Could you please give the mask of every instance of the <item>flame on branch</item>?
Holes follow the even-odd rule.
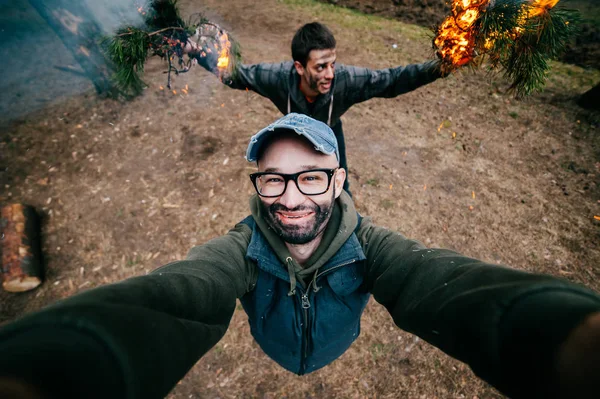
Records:
[[[144,17],[144,26],[138,27],[131,26],[120,28],[115,36],[104,38],[105,51],[116,67],[115,80],[122,93],[127,96],[140,94],[146,86],[140,77],[147,59],[151,56],[158,56],[167,61],[167,88],[171,89],[171,74],[178,75],[189,71],[194,64],[198,63],[221,78],[235,70],[232,66],[240,56],[238,46],[225,31],[199,14],[193,14],[186,22],[181,18],[175,0],[150,0],[146,7],[135,3],[136,10]]]
[[[489,2],[489,0],[459,0],[453,2],[451,15],[446,18],[438,29],[437,35],[434,40],[434,44],[439,50],[439,54],[443,61],[449,66],[460,66],[472,59],[475,48],[476,30],[475,23],[483,10]]]
[[[547,12],[557,4],[559,0],[538,0],[532,2],[531,6],[528,11],[528,17],[534,17],[542,14]]]
[[[578,20],[578,14],[574,11],[554,8],[560,0],[452,0],[451,5],[451,12],[436,30],[436,35],[433,41],[433,45],[442,62],[442,71],[448,73],[461,66],[471,63],[476,56],[487,54],[491,60],[493,68],[501,65],[505,70],[505,75],[513,81],[512,89],[516,90],[518,95],[524,95],[543,86],[545,75],[548,68],[547,60],[557,56],[575,32],[570,22]]]
[[[189,42],[194,50],[193,53],[199,63],[208,70],[214,73],[221,79],[226,75],[232,72],[232,63],[237,59],[235,43],[230,38],[227,32],[215,24],[204,24],[193,37],[191,37]]]
[[[228,39],[227,33],[223,33],[223,34],[219,36],[219,43],[221,47],[220,54],[218,59],[217,66],[219,70],[226,70],[229,64],[229,56],[231,47],[231,43]]]

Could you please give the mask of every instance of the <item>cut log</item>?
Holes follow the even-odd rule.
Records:
[[[43,273],[41,261],[40,232],[40,226],[38,214],[33,207],[22,204],[10,204],[2,208],[0,212],[0,220],[2,252],[2,267],[0,271],[0,277],[3,289],[9,292],[22,292],[32,290],[41,284],[43,279]]]

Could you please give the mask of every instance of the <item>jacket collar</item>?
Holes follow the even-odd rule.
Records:
[[[297,72],[293,62],[292,63],[292,67],[290,75],[289,85],[288,89],[293,103],[301,105],[303,113],[309,114],[308,102],[305,97],[299,88],[301,76]],[[324,94],[318,96],[314,105],[314,110],[319,109],[329,104],[331,100],[331,97],[334,91],[335,87],[336,80],[334,76],[331,87],[328,93]]]
[[[357,237],[354,233],[358,223],[358,215],[348,194],[344,191],[336,201],[334,212],[329,222],[322,241],[314,254],[309,260],[309,264],[303,269],[296,267],[296,274],[300,277],[311,276],[319,269],[321,273],[329,268],[366,259]],[[290,254],[284,242],[268,225],[260,211],[258,195],[254,195],[250,201],[250,206],[255,223],[250,243],[248,247],[246,256],[256,261],[261,269],[289,282],[290,278],[288,272],[284,266]]]

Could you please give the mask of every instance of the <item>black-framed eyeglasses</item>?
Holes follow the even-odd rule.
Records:
[[[300,192],[305,195],[319,195],[327,192],[330,186],[332,178],[338,168],[332,169],[314,169],[303,171],[293,174],[287,174],[271,172],[259,172],[250,174],[250,178],[258,194],[263,197],[278,197],[284,194],[287,188],[289,180],[293,180]]]

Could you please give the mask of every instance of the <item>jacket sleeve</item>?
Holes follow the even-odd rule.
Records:
[[[441,76],[438,60],[433,60],[428,62],[419,64],[414,64],[387,69],[373,70],[366,68],[350,66],[344,66],[347,73],[347,82],[344,92],[346,97],[351,100],[351,104],[362,102],[375,97],[391,98],[409,92],[434,81]]]
[[[267,98],[280,97],[287,86],[287,74],[290,66],[285,63],[273,64],[261,63],[259,64],[247,65],[239,64],[234,72],[229,76],[223,80],[226,85],[232,88],[242,90],[251,90]]]
[[[0,376],[8,376],[31,383],[51,397],[64,398],[123,398],[132,399],[163,398],[187,372],[225,333],[236,305],[236,297],[242,296],[247,290],[252,278],[244,257],[250,235],[247,226],[239,225],[226,235],[193,249],[188,259],[163,266],[150,274],[94,289],[61,301],[40,311],[8,324],[0,330]]]
[[[450,355],[468,364],[478,376],[512,398],[553,398],[555,353],[570,331],[591,313],[600,310],[600,295],[580,286],[551,276],[528,273],[479,261],[449,250],[425,248],[420,242],[408,240],[401,235],[364,222],[358,233],[367,257],[367,283],[376,301],[385,306],[392,316],[397,326],[421,337]]]

